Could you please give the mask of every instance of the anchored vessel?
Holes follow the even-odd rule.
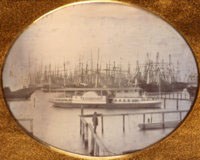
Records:
[[[99,95],[95,92],[94,91],[90,91],[86,92],[81,95],[73,95],[69,97],[64,97],[51,99],[50,102],[54,104],[54,106],[58,107],[62,107],[71,108],[85,106],[83,107],[98,108],[160,108],[162,104],[161,100],[159,99],[154,99],[146,96],[145,93],[142,93],[142,89],[136,87],[134,91],[128,92],[119,92],[114,95]]]
[[[29,99],[31,95],[32,95],[35,90],[35,88],[31,88],[31,87],[19,89],[15,91],[11,91],[9,87],[5,87],[4,90],[5,96],[7,100],[24,100]]]

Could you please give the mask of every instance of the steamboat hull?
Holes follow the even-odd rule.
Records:
[[[150,109],[157,108],[161,108],[162,104],[159,100],[158,102],[146,103],[139,103],[141,102],[136,103],[132,103],[116,104],[112,103],[102,104],[79,104],[67,103],[57,102],[53,102],[53,106],[57,107],[70,108],[82,108],[80,107],[89,108],[97,108],[114,109],[130,109],[132,108],[137,109],[146,108],[144,109],[148,108]]]

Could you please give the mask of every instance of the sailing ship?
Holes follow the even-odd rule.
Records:
[[[34,92],[34,91],[38,89],[38,87],[32,82],[33,76],[31,75],[30,68],[30,57],[29,55],[28,64],[28,71],[25,72],[24,75],[18,76],[20,75],[13,74],[16,72],[13,72],[14,68],[12,65],[9,73],[11,78],[12,77],[18,77],[15,80],[19,81],[19,84],[18,89],[17,89],[13,91],[9,88],[12,86],[5,86],[3,89],[5,98],[10,101],[13,100],[25,100],[29,99]]]
[[[145,63],[146,64],[139,64],[138,60],[137,62],[136,71],[134,78],[135,79],[138,81],[138,85],[142,88],[148,92],[157,92],[161,91],[162,92],[166,92],[181,91],[185,88],[187,87],[187,83],[185,82],[178,81],[179,73],[179,62],[177,62],[177,65],[176,70],[173,64],[171,59],[171,55],[169,53],[169,60],[168,62],[164,62],[164,60],[160,61],[159,58],[159,53],[157,53],[156,58],[156,59],[154,62],[150,57],[148,53],[147,54],[147,59]]]
[[[197,87],[198,75],[197,74],[191,73],[188,77],[188,81],[187,79],[188,84],[186,88],[188,92],[189,93],[191,98],[194,98],[196,96],[197,92],[198,85]]]
[[[29,99],[31,95],[32,95],[35,90],[35,88],[31,87],[24,87],[24,88],[13,91],[11,91],[9,87],[5,87],[4,90],[5,98],[8,100],[25,100]]]

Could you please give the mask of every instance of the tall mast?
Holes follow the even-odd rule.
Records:
[[[65,66],[65,60],[63,64],[64,66],[64,78],[63,76],[64,80],[64,86],[66,86],[66,77],[65,73],[66,69],[65,71],[66,64]]]
[[[169,76],[169,83],[172,83],[172,65],[171,58],[171,54],[169,54],[169,74],[168,72]]]
[[[31,74],[30,71],[31,73],[30,68],[31,65],[30,62],[31,64],[30,59],[30,54],[28,54],[28,85],[32,84],[31,83]]]
[[[127,70],[128,74],[129,76],[131,71],[131,66],[129,62],[128,65],[128,72]]]
[[[112,83],[115,83],[115,79],[116,77],[115,78],[116,67],[115,60],[113,63],[113,78],[114,76],[113,80],[114,82]]]
[[[99,72],[99,49],[98,47],[98,52],[97,63],[96,74],[95,87],[99,87],[98,86],[99,76],[98,78],[99,74],[98,76]]]
[[[179,65],[179,61],[177,61],[176,76],[176,81],[181,81],[180,74]]]
[[[93,84],[93,60],[92,49],[91,51],[91,65],[90,63],[91,67],[90,65],[91,69],[89,70],[91,70],[90,75],[90,82],[92,86]]]
[[[156,62],[154,70],[155,71],[154,74],[156,75],[154,75],[157,80],[157,84],[159,84],[160,79],[159,81],[160,78],[160,74],[159,71],[160,73],[159,66],[159,52],[157,52],[156,57]],[[159,79],[158,80],[158,78],[159,78]]]

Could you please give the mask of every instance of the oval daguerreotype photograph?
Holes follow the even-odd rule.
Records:
[[[182,121],[190,110],[195,99],[198,85],[198,72],[195,59],[190,48],[182,36],[171,26],[161,18],[141,8],[126,4],[114,2],[83,2],[64,6],[43,16],[28,27],[16,40],[8,52],[3,71],[3,83],[4,97],[13,116],[27,132],[41,142],[68,152],[91,156],[108,156],[121,155],[143,149],[161,140],[174,130]]]

